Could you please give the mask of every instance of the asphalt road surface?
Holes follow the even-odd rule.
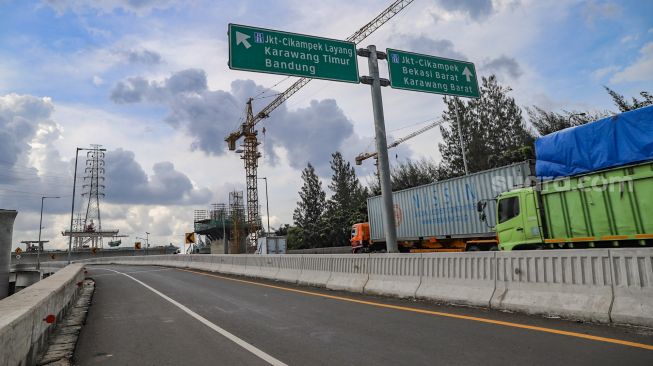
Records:
[[[451,365],[653,365],[653,329],[589,324],[474,308],[437,305],[429,302],[385,298],[290,285],[285,283],[226,276],[198,271],[144,266],[102,266],[88,266],[88,276],[96,280],[96,287],[86,324],[81,333],[74,359],[78,365]]]

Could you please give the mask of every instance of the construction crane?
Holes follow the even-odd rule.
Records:
[[[396,140],[387,146],[388,149],[394,148],[400,144],[429,130],[442,124],[447,121],[439,119],[432,122],[424,127]],[[361,165],[363,161],[369,158],[374,157],[377,161],[375,164],[378,169],[378,152],[368,152],[366,153],[362,153],[355,157],[355,161],[356,165]]]
[[[240,128],[227,136],[225,140],[228,144],[228,148],[232,151],[236,150],[236,142],[244,136],[244,142],[242,151],[238,150],[244,162],[246,174],[247,206],[247,223],[250,240],[250,245],[256,246],[257,242],[259,225],[258,221],[259,215],[257,177],[258,159],[262,156],[258,151],[258,140],[255,125],[268,116],[273,111],[304,86],[313,79],[307,78],[300,78],[287,89],[276,97],[271,103],[254,115],[252,108],[252,97],[246,102],[246,117]],[[371,21],[350,36],[345,40],[358,44],[414,1],[415,0],[396,0]]]

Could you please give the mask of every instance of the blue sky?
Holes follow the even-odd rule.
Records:
[[[105,145],[113,162],[104,205],[106,224],[134,236],[150,230],[156,243],[178,242],[192,226],[192,209],[205,209],[211,202],[227,203],[229,190],[245,188],[242,161],[227,151],[222,137],[237,126],[247,98],[280,82],[274,89],[281,92],[293,82],[280,76],[233,71],[227,67],[227,23],[236,23],[334,38],[345,38],[389,5],[391,1],[280,1],[70,0],[20,1],[0,0],[0,127],[6,130],[0,163],[14,179],[0,179],[0,207],[19,209],[16,240],[34,239],[41,193],[69,194],[75,146]],[[522,107],[537,105],[550,110],[617,110],[601,86],[606,85],[630,98],[653,85],[653,1],[417,0],[362,43],[472,61],[481,75],[496,73],[500,82],[513,88],[511,94]],[[290,222],[301,182],[301,169],[309,162],[316,166],[327,184],[330,153],[340,149],[348,160],[374,146],[369,91],[365,86],[314,80],[265,121],[260,176],[269,176],[272,226]],[[387,89],[383,90],[387,128],[391,136],[399,137],[437,117],[444,110],[441,96]],[[427,157],[439,160],[437,130],[407,142],[395,152],[399,159]],[[68,198],[52,203],[52,213],[46,217],[46,234],[57,248],[66,244],[57,232],[66,227]],[[370,164],[356,168],[360,176],[368,177],[372,170]],[[180,80],[190,89],[182,91],[175,87]],[[365,75],[366,62],[359,59],[359,69]],[[261,99],[256,106],[262,108],[270,99]]]

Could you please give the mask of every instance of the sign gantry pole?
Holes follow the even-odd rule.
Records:
[[[455,100],[454,101],[458,131],[459,139],[459,140],[461,151],[464,168],[465,175],[468,175],[468,168],[465,150],[462,133],[461,120],[459,111],[458,102],[459,101]]]
[[[390,84],[389,80],[379,78],[378,58],[385,59],[387,54],[377,51],[375,45],[371,45],[364,49],[359,49],[356,53],[360,56],[368,58],[368,63],[370,76],[361,78],[362,83],[371,85],[371,90],[373,109],[375,128],[375,137],[378,156],[378,166],[383,204],[383,214],[384,230],[386,241],[386,248],[388,253],[397,253],[398,250],[392,191],[389,168],[389,164],[383,108],[382,99],[381,86],[387,86]]]

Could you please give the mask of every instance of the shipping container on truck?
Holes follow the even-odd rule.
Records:
[[[490,201],[501,193],[519,186],[528,185],[535,171],[532,160],[518,163],[399,191],[393,193],[394,209],[398,244],[401,252],[461,251],[492,250],[497,248],[497,240],[493,227],[495,223],[495,201]],[[384,230],[382,216],[382,196],[370,197],[367,202],[369,223],[353,224],[351,243],[353,252],[383,251],[385,247]],[[477,201],[488,200],[488,216],[485,222],[480,219],[476,208]]]
[[[500,250],[527,249],[616,247],[621,246],[651,246],[653,242],[653,160],[642,163],[603,170],[571,177],[540,182],[536,186],[523,188],[503,193],[498,197],[497,214],[499,221],[496,226]]]

